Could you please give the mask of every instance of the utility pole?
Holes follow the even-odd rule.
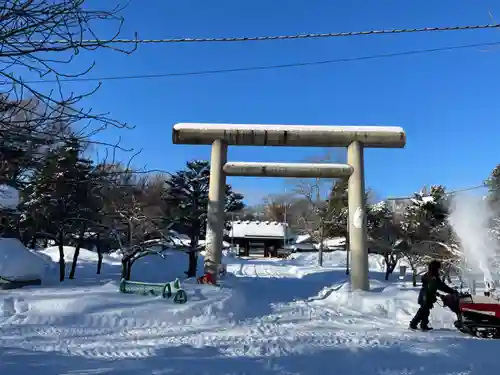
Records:
[[[232,212],[231,215],[231,221],[232,219],[231,228],[231,251],[234,251],[234,212]]]
[[[350,273],[350,252],[349,239],[349,235],[350,234],[346,233],[345,241],[346,257],[346,272],[345,270],[346,275],[349,275]]]
[[[319,183],[319,179],[316,179],[316,187],[315,185],[316,194],[314,208],[320,220],[319,224],[320,224],[319,232],[320,238],[320,242],[318,252],[318,266],[321,267],[323,266],[323,260],[324,238],[324,210],[321,210],[318,206],[320,203],[321,195]]]
[[[321,268],[323,265],[323,259],[324,239],[324,221],[323,214],[325,213],[322,213],[322,215],[320,219],[320,244],[318,256],[318,264]]]
[[[287,195],[287,190],[285,186],[285,191],[284,214],[284,220],[283,227],[284,225],[283,232],[284,237],[283,240],[283,250],[286,251],[287,239],[287,198],[286,193]]]
[[[321,268],[323,265],[323,254],[324,250],[325,234],[325,225],[333,223],[335,221],[329,220],[325,220],[324,217],[325,213],[323,211],[323,216],[322,216],[320,221],[321,225],[320,230],[320,235],[321,239],[318,257],[318,264]]]

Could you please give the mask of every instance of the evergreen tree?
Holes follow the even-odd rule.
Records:
[[[404,218],[402,222],[402,227],[408,240],[413,243],[424,240],[430,240],[433,233],[440,229],[447,224],[446,219],[448,215],[448,198],[444,186],[431,186],[428,194],[424,189],[418,193],[415,193],[410,203],[405,209]]]
[[[325,217],[326,227],[326,235],[330,237],[344,236],[348,238],[348,178],[337,180],[333,183],[326,206]],[[368,190],[365,195],[365,202],[367,204],[370,192]],[[367,205],[367,220],[370,220],[369,212],[369,208]]]
[[[76,138],[71,138],[62,145],[49,152],[41,168],[35,173],[27,190],[27,199],[24,204],[25,213],[24,217],[25,225],[33,226],[36,232],[42,232],[47,236],[51,236],[59,246],[60,258],[60,280],[64,281],[65,269],[63,246],[68,239],[68,235],[77,233],[81,236],[85,230],[87,221],[94,219],[94,215],[97,209],[92,192],[91,178],[93,168],[90,160],[81,157],[81,146]],[[79,253],[75,251],[75,263]]]
[[[347,191],[348,183],[348,179],[339,179],[334,182],[331,189],[328,200],[326,203],[325,220],[326,221],[325,228],[325,236],[328,237],[348,237],[348,195]]]
[[[500,164],[493,169],[488,179],[484,182],[488,189],[488,199],[497,213],[500,213]]]
[[[169,206],[172,211],[174,221],[177,225],[178,229],[185,232],[189,236],[191,245],[191,250],[189,254],[189,267],[186,273],[188,277],[192,277],[196,275],[197,256],[196,249],[200,239],[205,237],[206,231],[206,227],[210,170],[210,165],[208,161],[202,161],[194,160],[186,163],[186,169],[177,172],[170,177],[166,182],[166,188],[164,196],[165,203]],[[226,185],[225,190],[225,212],[238,212],[244,207],[242,195],[233,191],[231,185]]]
[[[417,267],[422,260],[432,254],[428,250],[424,250],[428,247],[421,244],[426,242],[433,249],[432,242],[444,239],[439,237],[449,237],[451,234],[447,220],[448,215],[449,197],[443,185],[433,186],[428,191],[424,188],[419,192],[414,194],[409,203],[406,207],[402,218],[397,224],[398,233],[399,233],[398,249],[405,254],[413,271],[413,282],[416,286],[416,277]]]

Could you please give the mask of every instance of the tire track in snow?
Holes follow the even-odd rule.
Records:
[[[208,310],[217,310],[223,308],[225,303],[233,297],[231,293],[224,293],[215,301],[211,300],[208,306],[205,300],[198,304],[194,303],[185,311],[177,308],[178,313],[173,313],[167,305],[160,305],[160,310],[155,312],[153,316],[172,317],[172,322],[159,319],[144,318],[143,316],[150,313],[148,309],[136,312],[130,310],[124,311],[98,311],[88,314],[72,314],[61,316],[53,316],[30,314],[23,320],[13,320],[14,314],[0,327],[0,345],[7,347],[14,347],[39,351],[55,351],[63,353],[95,358],[142,358],[151,356],[159,345],[170,347],[192,342],[194,337],[205,331],[215,330],[220,323],[220,319],[207,319]],[[194,321],[194,327],[189,325]]]
[[[292,353],[305,347],[344,346],[366,346],[374,343],[356,334],[339,334],[331,331],[320,334],[314,331],[292,329],[292,325],[278,322],[260,323],[255,326],[240,327],[235,330],[230,327],[220,330],[205,329],[193,334],[186,332],[175,325],[147,323],[142,322],[141,327],[134,322],[117,324],[116,320],[93,316],[85,319],[85,326],[38,326],[22,325],[2,330],[0,345],[13,346],[43,351],[55,351],[87,357],[108,359],[131,358],[142,358],[152,355],[157,348],[185,345],[197,347],[208,346],[226,347],[225,351],[227,355],[238,352],[248,355],[260,355]]]
[[[394,321],[387,317],[369,316],[347,306],[332,307],[325,302],[308,300],[275,305],[271,314],[252,319],[235,322],[223,311],[223,305],[233,297],[228,293],[215,300],[195,302],[188,309],[180,311],[181,320],[167,305],[152,313],[157,319],[148,317],[149,310],[135,310],[114,311],[94,309],[94,313],[82,315],[72,314],[61,316],[38,315],[28,310],[23,312],[15,310],[0,327],[0,345],[47,352],[54,351],[66,354],[91,358],[114,359],[146,358],[154,355],[158,349],[187,345],[195,348],[218,347],[223,355],[255,357],[305,353],[322,348],[358,348],[402,345],[407,341],[428,343],[428,334],[421,335],[394,330]],[[244,268],[245,275],[253,271],[256,277],[275,276],[280,272],[272,272],[272,266],[254,264]],[[207,321],[206,317],[213,310],[219,313],[219,317]],[[367,327],[364,331],[352,331],[352,324]],[[432,333],[432,341],[449,335]],[[153,304],[150,309],[159,308]],[[168,317],[172,317],[172,322],[167,321]]]
[[[222,353],[226,355],[269,356],[301,353],[327,347],[358,347],[389,346],[401,342],[401,336],[390,335],[379,330],[372,330],[368,332],[350,332],[343,330],[349,322],[340,322],[336,319],[325,320],[321,307],[295,304],[285,311],[265,317],[267,321],[254,321],[242,322],[242,326],[236,327],[227,324],[222,329],[205,327],[200,327],[200,332],[187,332],[189,329],[165,322],[149,321],[118,321],[116,317],[88,316],[82,322],[83,326],[58,326],[46,327],[15,326],[11,332],[2,330],[0,345],[19,347],[19,338],[24,338],[22,347],[43,351],[54,351],[92,358],[112,359],[143,358],[153,355],[160,348],[187,345],[195,347],[209,346],[222,348]],[[406,335],[405,340],[416,339],[411,335]],[[18,338],[16,345],[14,337]],[[307,316],[312,315],[312,319]]]

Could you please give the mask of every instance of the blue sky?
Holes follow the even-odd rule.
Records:
[[[380,197],[409,195],[425,184],[444,184],[452,190],[480,184],[498,162],[496,148],[500,143],[500,110],[498,88],[500,84],[500,46],[306,67],[200,76],[130,80],[104,81],[101,88],[87,103],[97,111],[109,111],[114,118],[134,124],[136,129],[128,131],[110,130],[99,135],[101,140],[114,141],[119,135],[124,145],[144,150],[135,160],[136,165],[172,171],[182,168],[187,159],[208,159],[210,151],[208,146],[172,145],[171,128],[176,122],[204,122],[349,125],[392,125],[404,127],[407,133],[407,148],[392,150],[374,149],[366,151],[366,184]],[[500,1],[426,0],[415,2],[392,0],[368,1],[304,0],[205,1],[131,0],[124,14],[126,22],[122,37],[131,37],[136,30],[141,38],[205,37],[274,35],[492,23],[500,20]],[[184,72],[346,58],[475,43],[500,41],[500,30],[465,31],[249,43],[142,45],[131,56],[105,51],[82,54],[71,68],[76,70],[95,60],[96,66],[87,77]],[[235,161],[299,161],[325,153],[318,149],[231,147],[228,159]],[[232,178],[228,180],[253,203],[266,194],[282,192],[286,183],[278,179]],[[65,89],[78,92],[93,87],[95,82],[65,83]]]

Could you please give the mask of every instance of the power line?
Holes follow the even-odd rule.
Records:
[[[470,25],[442,27],[408,28],[359,31],[328,33],[315,33],[288,35],[268,36],[232,37],[196,38],[177,38],[155,39],[111,39],[107,40],[93,39],[78,40],[78,45],[93,45],[116,44],[156,44],[179,43],[233,42],[263,41],[284,40],[307,39],[318,38],[341,37],[376,35],[391,34],[414,33],[446,31],[457,31],[500,28],[500,24],[485,24],[481,25]],[[8,44],[13,45],[31,45],[39,43],[44,45],[75,44],[75,41],[71,40],[63,39],[59,40],[18,41]]]
[[[475,186],[467,188],[451,191],[452,192],[447,192],[446,195],[452,195],[457,193],[469,191],[485,188],[487,188],[487,185],[483,184],[481,185]]]
[[[471,191],[481,189],[487,188],[487,185],[483,184],[479,185],[478,185],[466,188],[445,192],[445,195],[451,195],[463,192]],[[405,197],[395,197],[387,198],[387,200],[391,200],[395,201],[400,200],[406,200],[415,198],[412,196],[407,196]],[[428,197],[431,195],[426,195],[423,197]]]
[[[500,40],[494,42],[470,44],[435,48],[373,55],[317,61],[270,65],[247,67],[197,71],[173,73],[143,74],[119,76],[87,77],[64,78],[48,80],[36,80],[24,81],[24,83],[29,84],[51,83],[58,82],[80,82],[118,80],[161,78],[220,74],[253,71],[260,71],[278,69],[323,65],[339,63],[360,61],[389,58],[396,57],[422,54],[471,48],[482,47],[496,46],[500,45]]]

